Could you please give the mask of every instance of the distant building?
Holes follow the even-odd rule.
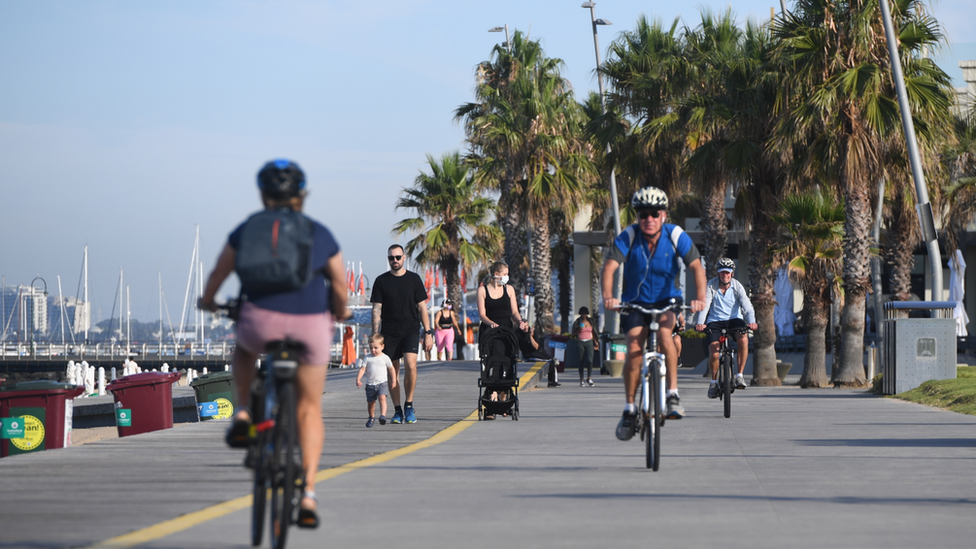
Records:
[[[963,116],[967,113],[971,112],[976,104],[976,60],[959,61],[959,66],[962,70],[963,74],[963,80],[968,84],[964,87],[955,87],[956,94],[953,111],[959,116]]]
[[[45,337],[49,329],[47,295],[41,290],[25,285],[3,287],[0,299],[3,310],[3,319],[0,328],[0,340],[19,340],[26,341],[34,337]]]

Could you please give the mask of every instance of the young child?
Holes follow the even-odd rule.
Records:
[[[360,360],[361,365],[357,377],[356,384],[360,389],[363,385],[363,379],[365,374],[367,405],[369,417],[365,427],[370,428],[374,425],[375,404],[378,398],[380,405],[380,414],[379,421],[380,425],[386,425],[387,402],[386,397],[390,395],[389,388],[397,388],[397,377],[390,358],[383,353],[384,345],[384,337],[380,334],[372,334],[369,339],[369,347],[372,355]],[[392,385],[388,387],[388,378]]]

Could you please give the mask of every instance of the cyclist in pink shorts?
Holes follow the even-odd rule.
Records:
[[[445,299],[442,309],[436,314],[434,323],[436,327],[435,336],[435,341],[439,360],[444,360],[441,353],[446,352],[446,361],[452,360],[455,337],[455,333],[460,333],[460,328],[458,324],[456,313],[453,310],[453,305],[451,299]]]

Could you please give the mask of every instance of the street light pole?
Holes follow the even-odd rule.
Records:
[[[38,276],[32,280],[31,285],[30,308],[30,316],[28,320],[29,336],[31,356],[35,356],[36,354],[33,335],[34,335],[35,314],[36,310],[35,303],[35,289],[34,285],[37,280],[40,280],[44,285],[43,295],[46,297],[48,293],[46,281],[42,277]]]
[[[908,153],[918,201],[916,207],[924,240],[926,244],[932,274],[931,301],[942,301],[942,261],[935,228],[933,211],[929,199],[915,133],[899,55],[896,35],[893,27],[888,0],[879,0],[888,46],[892,75],[896,88]]]
[[[606,98],[602,73],[600,72],[601,62],[597,29],[598,25],[612,25],[610,21],[595,18],[595,2],[583,2],[581,7],[590,9],[593,34],[601,108],[601,114],[606,115]],[[615,168],[611,163],[610,182],[611,205],[615,236],[621,234],[620,211],[615,178]],[[623,270],[619,267],[614,276],[614,285],[613,289],[614,297],[619,299],[621,294]],[[619,314],[607,311],[611,326],[611,333],[619,333]],[[606,147],[606,154],[609,158],[611,149],[609,142]]]
[[[500,26],[494,27],[488,30],[488,32],[500,32],[504,30],[505,34],[505,41],[502,45],[506,48],[509,53],[511,53],[511,44],[507,22],[504,26]]]

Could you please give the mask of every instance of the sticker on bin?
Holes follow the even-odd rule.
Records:
[[[204,402],[198,403],[198,410],[201,418],[208,417],[218,419],[225,419],[230,417],[233,413],[233,405],[227,398],[218,398],[212,402]]]
[[[117,426],[124,427],[132,427],[132,418],[131,409],[117,408],[116,413]]]
[[[613,343],[611,346],[611,350],[615,360],[624,360],[626,355],[626,344],[622,344]]]
[[[45,437],[45,430],[43,422],[36,417],[29,415],[24,415],[16,419],[21,420],[24,433],[23,437],[17,438],[11,438],[10,441],[17,449],[24,451],[34,450],[39,448]]]
[[[9,418],[0,418],[0,424],[3,428],[0,428],[0,438],[5,439],[20,439],[25,438],[25,429],[23,419],[19,417],[13,417]]]

